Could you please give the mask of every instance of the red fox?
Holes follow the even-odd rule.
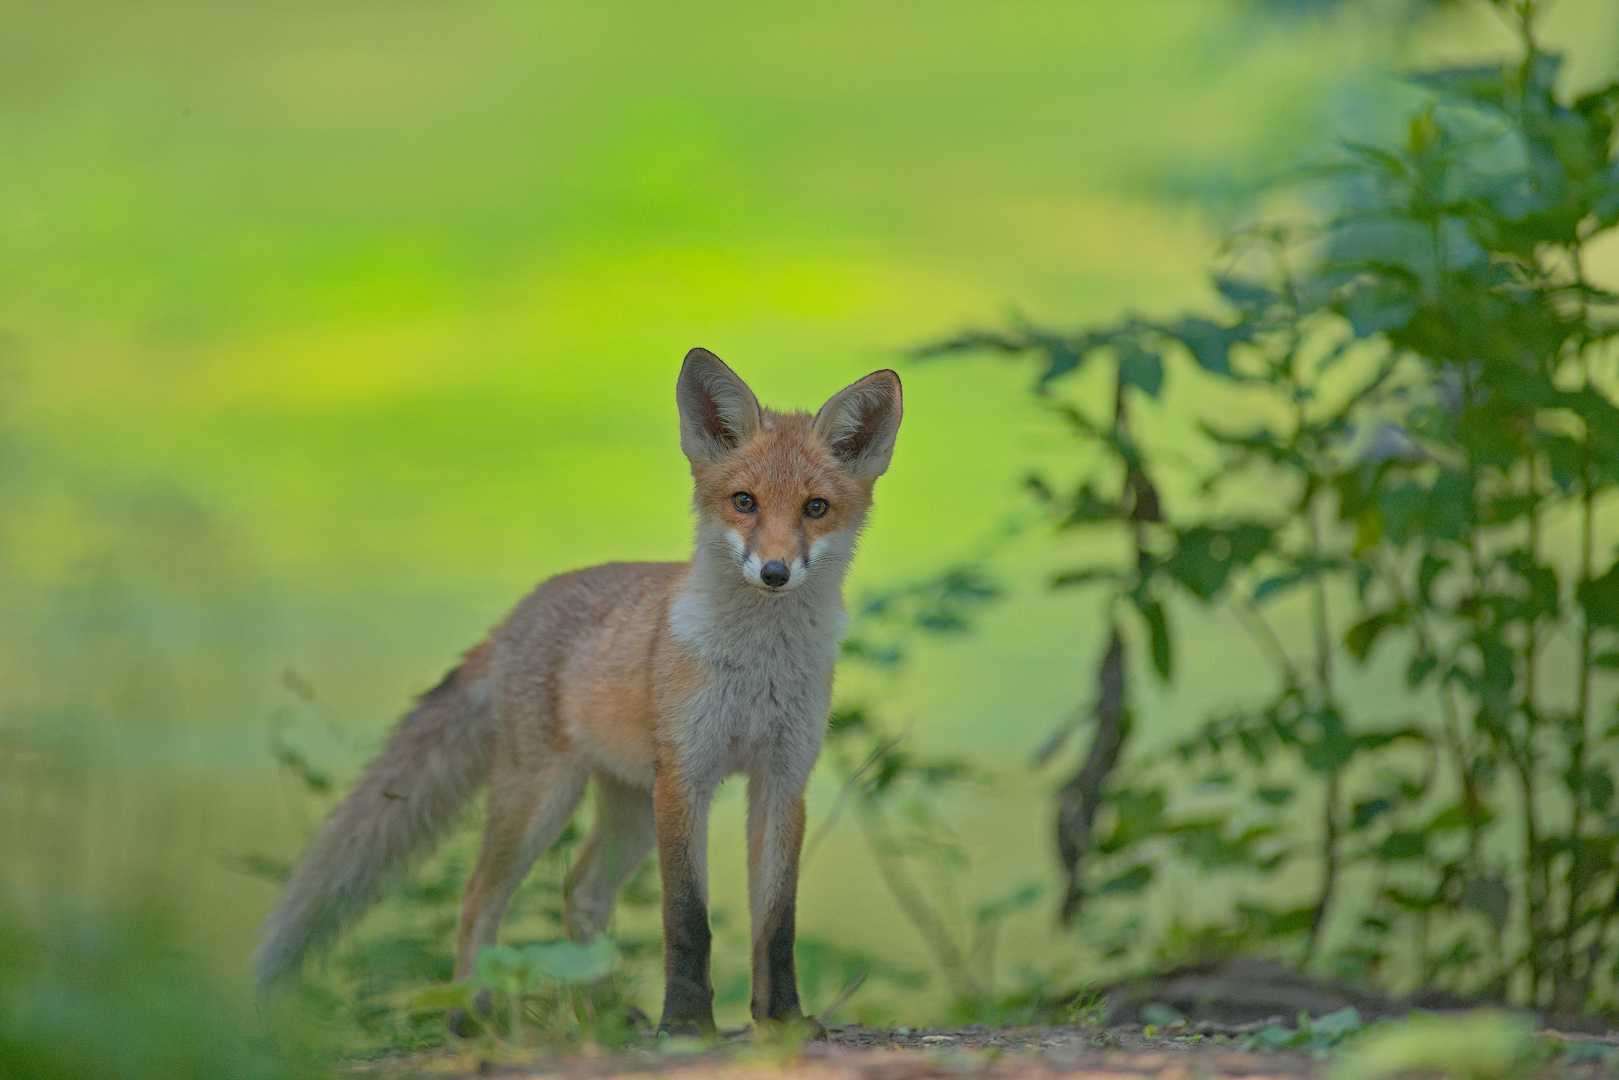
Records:
[[[535,861],[556,840],[594,777],[596,822],[566,882],[568,931],[586,939],[604,930],[624,882],[656,844],[661,881],[666,989],[660,1031],[706,1034],[714,1030],[706,872],[707,817],[711,796],[725,776],[747,775],[753,1017],[757,1022],[802,1020],[794,963],[796,888],[805,821],[804,793],[828,720],[835,657],[846,625],[841,586],[870,507],[873,485],[890,463],[902,411],[901,382],[892,370],[880,370],[836,393],[815,415],[762,410],[750,388],[711,352],[694,348],[684,360],[676,385],[681,444],[695,481],[696,544],[688,563],[612,563],[555,577],[541,584],[404,717],[378,758],[317,834],[267,919],[255,958],[256,982],[265,991],[378,898],[384,883],[439,836],[479,784],[489,783],[487,822],[458,923],[456,977],[471,976],[480,950],[492,946],[507,903]]]

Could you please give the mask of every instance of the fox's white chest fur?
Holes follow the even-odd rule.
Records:
[[[703,687],[688,704],[678,724],[676,739],[683,777],[698,790],[710,790],[726,776],[741,771],[788,784],[803,784],[818,755],[830,708],[832,672],[847,622],[841,596],[841,572],[824,573],[795,591],[779,595],[765,595],[699,555],[687,585],[671,606],[669,624],[672,635],[689,649],[708,676]]]

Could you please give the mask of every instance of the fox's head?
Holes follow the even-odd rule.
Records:
[[[901,384],[893,370],[880,370],[839,391],[816,413],[778,413],[761,408],[749,387],[712,353],[700,348],[687,353],[677,384],[682,449],[692,465],[700,547],[734,563],[745,582],[767,593],[785,593],[829,571],[841,577],[869,509],[874,482],[888,467],[902,413]]]

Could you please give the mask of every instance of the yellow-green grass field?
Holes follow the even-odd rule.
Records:
[[[702,344],[729,361],[770,405],[810,408],[869,369],[897,365],[906,383],[906,421],[849,591],[916,579],[980,550],[1008,519],[1033,518],[1014,481],[1031,462],[1063,453],[1062,437],[1026,400],[1030,372],[986,360],[905,362],[909,347],[1019,310],[1062,325],[1210,303],[1204,273],[1232,195],[1328,146],[1332,130],[1379,131],[1402,99],[1385,74],[1417,61],[1481,55],[1499,42],[1486,16],[1458,10],[1405,26],[1389,13],[1299,17],[1219,0],[654,5],[421,0],[135,5],[79,0],[0,11],[0,686],[0,865],[19,894],[159,895],[188,944],[237,990],[272,887],[228,865],[243,854],[293,855],[304,833],[265,744],[290,670],[316,690],[316,709],[296,708],[293,738],[346,783],[403,708],[538,579],[594,561],[683,558],[691,529],[671,391],[681,355]],[[972,636],[926,649],[894,680],[851,674],[849,687],[923,747],[968,756],[1003,779],[951,809],[973,866],[962,886],[967,905],[1053,875],[1047,804],[1054,777],[1024,764],[1053,719],[1088,695],[1099,630],[1082,599],[1047,597],[1039,585],[1064,558],[1035,528],[999,558],[1012,595]],[[847,821],[807,865],[800,924],[805,932],[926,968]],[[1147,741],[1253,686],[1259,658],[1221,626],[1188,620],[1191,638],[1172,693],[1140,677]],[[1550,32],[1573,47],[1576,84],[1612,72],[1619,36],[1606,0],[1562,0]],[[714,819],[714,897],[736,926],[745,911],[739,792],[727,789]],[[1004,963],[1084,970],[1085,943],[1051,933],[1049,902],[1013,924]],[[814,792],[817,820],[834,793],[824,775]],[[937,986],[899,1011],[937,1008]]]

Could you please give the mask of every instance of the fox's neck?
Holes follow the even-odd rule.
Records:
[[[829,665],[847,628],[841,588],[848,565],[847,559],[825,560],[817,564],[801,586],[781,593],[767,593],[747,583],[733,559],[699,545],[692,559],[690,575],[676,596],[671,612],[671,626],[677,637],[710,657],[744,657],[761,649],[801,649],[821,655]]]

